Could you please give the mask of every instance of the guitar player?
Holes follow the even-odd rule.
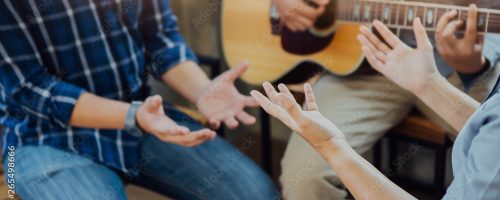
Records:
[[[360,70],[347,77],[339,77],[331,75],[324,75],[314,86],[317,96],[318,106],[328,119],[338,125],[345,135],[348,143],[361,155],[365,154],[383,135],[387,131],[405,117],[414,105],[435,122],[448,129],[449,125],[417,101],[416,97],[397,86],[382,75],[371,70],[366,61]],[[457,12],[451,11],[441,17],[435,35],[432,39],[438,53],[436,57],[436,62],[441,73],[451,83],[479,101],[483,101],[493,85],[499,70],[496,66],[500,53],[500,47],[493,47],[500,42],[500,37],[489,35],[484,36],[484,45],[480,42],[478,34],[465,33],[464,37],[457,37],[456,33],[459,26],[463,25],[463,21],[455,20]],[[280,180],[283,187],[283,194],[286,199],[344,199],[347,194],[335,173],[314,149],[310,146],[296,134],[292,134],[282,161],[282,173]],[[281,22],[289,29],[293,31],[305,31],[312,26],[317,18],[321,16],[329,2],[328,0],[313,0],[317,7],[309,7],[303,0],[273,0],[280,15]],[[400,38],[410,46],[415,46],[415,40],[411,31],[401,31]],[[472,11],[476,10],[476,6],[471,6]],[[468,20],[474,20],[472,14]]]

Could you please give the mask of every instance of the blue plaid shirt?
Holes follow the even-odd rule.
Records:
[[[176,19],[169,6],[169,0],[1,0],[0,8],[0,124],[4,125],[2,147],[4,155],[8,146],[38,145],[48,145],[85,156],[127,173],[134,173],[136,169],[138,138],[119,130],[107,130],[75,128],[68,125],[76,101],[83,92],[89,92],[106,98],[124,101],[142,100],[149,95],[149,89],[146,84],[149,73],[159,77],[172,67],[186,60],[196,60],[192,51],[187,47],[178,31]]]

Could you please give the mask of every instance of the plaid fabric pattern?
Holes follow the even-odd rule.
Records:
[[[99,96],[122,101],[143,100],[149,93],[149,89],[145,84],[150,73],[158,77],[177,64],[189,60],[196,60],[192,51],[187,47],[178,31],[176,18],[169,7],[169,0],[2,0],[0,6],[0,123],[4,126],[2,148],[4,155],[8,146],[37,145],[48,145],[83,155],[127,173],[133,173],[136,165],[138,138],[118,130],[105,130],[74,128],[68,125],[71,114],[77,100],[83,92],[89,92]]]

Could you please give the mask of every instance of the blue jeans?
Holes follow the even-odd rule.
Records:
[[[47,146],[26,146],[16,149],[15,166],[16,193],[24,200],[37,199],[47,200],[98,199],[126,199],[124,184],[129,183],[138,185],[175,199],[279,199],[280,197],[274,185],[267,175],[251,160],[224,140],[218,137],[214,140],[193,148],[182,147],[174,144],[165,143],[150,135],[145,135],[140,145],[139,176],[131,177],[124,175],[96,162],[73,153],[60,150]],[[190,120],[181,120],[180,123],[194,130],[202,128],[199,124]],[[247,145],[251,148],[252,140]],[[8,161],[4,161],[5,168]]]

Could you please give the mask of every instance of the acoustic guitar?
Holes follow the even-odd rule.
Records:
[[[481,34],[488,33],[500,33],[500,1],[496,0],[436,0],[406,1],[382,0],[331,0],[324,15],[319,18],[314,27],[304,32],[295,33],[280,24],[279,17],[271,0],[228,0],[223,2],[221,21],[221,38],[224,57],[228,66],[236,66],[239,61],[246,60],[250,61],[251,67],[242,77],[245,82],[257,85],[267,81],[274,82],[302,63],[306,62],[315,64],[322,67],[326,71],[335,75],[344,76],[351,74],[357,70],[364,59],[357,37],[360,25],[369,25],[373,20],[378,19],[399,34],[400,30],[412,29],[412,21],[419,16],[428,31],[435,30],[438,20],[444,13],[453,9],[457,10],[459,19],[467,20],[468,5],[472,2],[479,6],[478,21],[478,29]],[[302,71],[301,76],[310,76],[312,72]]]

